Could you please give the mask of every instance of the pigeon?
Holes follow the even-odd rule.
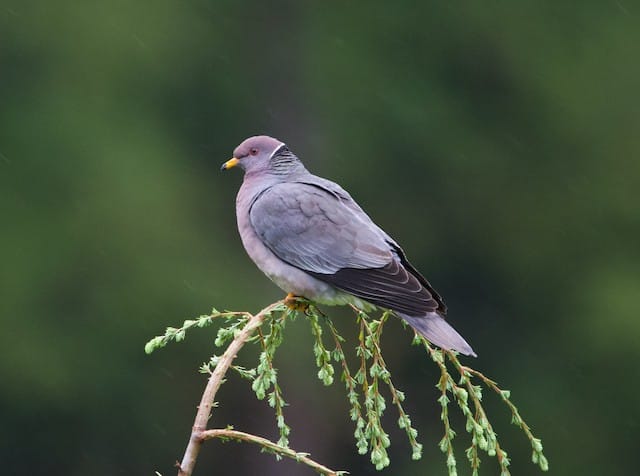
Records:
[[[405,321],[416,331],[438,347],[476,357],[475,352],[465,340],[445,319],[447,309],[441,297],[418,270],[412,266],[399,244],[377,225],[340,185],[310,173],[296,155],[281,140],[262,135],[247,138],[235,150],[233,156],[221,166],[224,171],[239,166],[244,172],[244,178],[236,199],[236,211],[238,230],[245,249],[258,268],[290,297],[301,297],[323,305],[351,305],[366,311],[377,307],[389,310]]]

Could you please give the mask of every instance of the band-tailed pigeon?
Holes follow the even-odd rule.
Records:
[[[350,304],[366,309],[377,306],[391,310],[431,342],[444,349],[455,350],[467,355],[476,355],[470,345],[445,321],[446,307],[442,299],[423,276],[410,264],[401,248],[386,232],[379,228],[342,187],[330,181],[311,174],[283,142],[268,136],[255,136],[247,139],[235,149],[233,158],[223,164],[222,171],[237,166],[245,170],[244,179],[236,200],[237,223],[244,247],[253,261],[272,281],[291,296],[301,296],[318,303],[331,305]]]

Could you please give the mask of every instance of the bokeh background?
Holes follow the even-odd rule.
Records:
[[[213,352],[214,329],[201,330],[149,357],[142,352],[145,342],[168,326],[216,308],[255,311],[283,296],[245,256],[235,228],[234,197],[242,178],[238,170],[220,175],[219,166],[244,137],[264,132],[285,140],[312,171],[340,182],[402,246],[448,302],[451,320],[481,356],[470,363],[508,387],[524,416],[543,441],[555,475],[636,475],[639,425],[640,289],[640,9],[629,1],[542,2],[339,2],[163,0],[98,2],[2,0],[0,7],[0,454],[3,474],[93,475],[174,473],[173,462],[182,455],[205,380],[196,370]],[[378,474],[365,457],[356,454],[343,385],[326,388],[316,379],[309,327],[300,319],[290,324],[277,358],[294,448],[310,452],[318,461],[353,474]],[[391,465],[382,475],[446,474],[444,460],[436,445],[442,434],[436,397],[437,370],[395,321],[385,332],[385,353],[426,450],[422,461],[414,462],[391,407],[385,420],[392,436]],[[246,444],[208,442],[201,455],[196,474],[305,475],[312,472],[290,461],[279,462]],[[212,423],[277,438],[271,408],[254,398],[246,382],[232,374],[222,389]],[[487,393],[487,409],[512,459],[513,475],[541,474],[531,463],[527,439],[511,424],[506,410]],[[336,308],[332,314],[352,345],[355,326],[351,313]],[[469,474],[463,452],[467,442],[461,419],[456,417],[460,474]],[[481,474],[498,474],[496,463],[485,456]],[[257,353],[247,348],[240,361],[250,365]]]

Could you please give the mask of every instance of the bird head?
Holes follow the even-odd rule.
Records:
[[[226,170],[238,166],[247,172],[268,166],[269,161],[276,151],[284,145],[280,140],[267,136],[253,136],[245,140],[235,148],[232,158],[223,164],[221,170]]]
[[[275,138],[264,136],[253,136],[243,141],[234,151],[233,157],[227,161],[222,165],[221,170],[227,170],[237,166],[244,170],[246,174],[253,173],[264,173],[278,175],[288,174],[300,168],[304,168],[295,155],[291,153],[284,143]]]

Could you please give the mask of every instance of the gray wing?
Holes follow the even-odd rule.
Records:
[[[304,183],[287,183],[272,186],[260,195],[252,205],[250,211],[250,220],[254,229],[265,245],[281,259],[292,265],[309,272],[332,274],[343,268],[365,269],[382,267],[393,261],[393,253],[382,232],[365,214],[345,205],[342,199],[327,190],[315,185]]]
[[[276,185],[263,192],[250,207],[250,218],[253,228],[266,246],[282,260],[342,290],[362,298],[374,304],[410,315],[422,315],[427,312],[437,311],[443,314],[447,311],[440,298],[425,279],[408,262],[399,246],[367,216],[348,194],[335,184],[330,188],[325,188],[325,183],[289,183]]]

